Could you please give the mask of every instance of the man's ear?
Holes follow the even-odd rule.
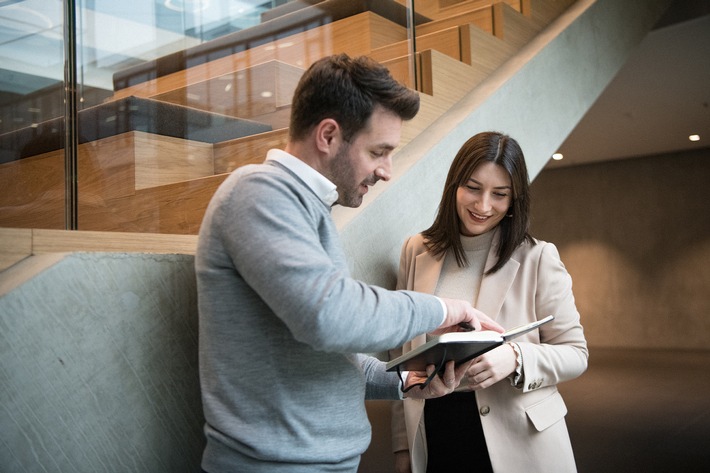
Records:
[[[342,141],[342,130],[335,120],[329,118],[321,121],[317,126],[315,131],[316,145],[319,151],[331,155],[338,150]]]

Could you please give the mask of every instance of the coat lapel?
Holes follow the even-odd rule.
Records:
[[[416,262],[415,267],[417,273],[414,278],[414,285],[413,290],[430,294],[434,294],[443,265],[444,258],[436,259],[426,252],[424,252],[416,256]]]
[[[514,256],[497,272],[483,277],[479,292],[480,296],[475,307],[496,321],[499,316],[507,294],[514,281],[520,265]],[[416,273],[413,279],[413,290],[430,294],[434,294],[444,262],[444,258],[438,259],[433,258],[427,251],[416,256]],[[497,257],[498,235],[496,235],[488,253],[485,267],[486,271],[495,264]]]
[[[517,274],[520,263],[512,257],[503,267],[493,274],[488,275],[484,275],[479,292],[479,298],[476,305],[476,308],[495,320],[498,318],[503,304]],[[498,244],[496,235],[496,240],[490,249],[487,258],[485,272],[492,267],[497,259],[496,253]]]

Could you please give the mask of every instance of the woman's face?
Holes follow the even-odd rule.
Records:
[[[466,236],[480,235],[494,229],[506,215],[512,203],[512,189],[511,178],[504,168],[491,162],[484,162],[477,167],[464,185],[457,188],[456,201],[456,207],[461,226],[461,233]]]

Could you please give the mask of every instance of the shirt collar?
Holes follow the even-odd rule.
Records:
[[[335,184],[303,161],[296,157],[280,149],[272,149],[267,152],[266,162],[273,161],[282,165],[298,176],[326,205],[330,207],[335,204],[338,198],[337,188]]]

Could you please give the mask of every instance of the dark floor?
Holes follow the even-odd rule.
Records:
[[[710,351],[677,351],[597,348],[591,347],[588,371],[578,379],[559,385],[569,411],[566,418],[577,462],[579,473],[710,473]],[[391,453],[389,404],[385,401],[368,401],[370,420],[373,425],[373,440],[360,465],[359,473],[393,473],[393,461]]]
[[[559,386],[569,410],[567,421],[580,473],[613,472],[710,472],[710,351],[677,351],[592,348],[590,352],[589,370],[579,378]]]

